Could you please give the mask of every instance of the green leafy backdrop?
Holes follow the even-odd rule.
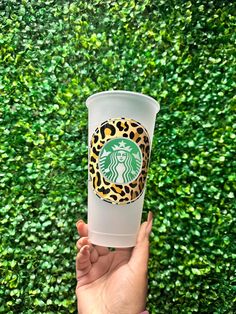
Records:
[[[144,220],[149,209],[153,211],[154,218],[149,269],[149,290],[147,307],[151,313],[235,313],[235,190],[236,184],[235,139],[236,135],[235,100],[235,38],[236,6],[234,1],[132,0],[57,1],[3,0],[0,4],[0,234],[0,313],[66,313],[76,313],[74,261],[76,253],[75,245],[77,238],[75,223],[81,217],[86,219],[87,177],[87,112],[85,101],[88,96],[99,91],[117,89],[137,91],[150,95],[159,101],[161,108],[157,118],[144,212]]]

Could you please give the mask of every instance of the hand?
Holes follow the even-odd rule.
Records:
[[[149,253],[149,237],[152,226],[152,213],[149,212],[147,221],[142,224],[138,233],[136,246],[132,248],[117,249],[112,251],[105,247],[92,245],[88,238],[88,230],[87,225],[81,220],[77,222],[77,226],[78,232],[81,237],[77,242],[77,247],[79,251],[76,258],[76,269],[77,283],[76,292],[78,307],[78,313],[83,314],[139,314],[145,309],[147,292],[147,273]]]

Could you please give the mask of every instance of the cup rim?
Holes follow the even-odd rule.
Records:
[[[153,98],[150,96],[146,95],[142,93],[130,91],[122,90],[112,90],[110,91],[104,91],[96,93],[88,97],[86,101],[86,106],[89,107],[96,98],[106,96],[110,94],[111,95],[116,95],[114,94],[121,95],[135,97],[141,97],[149,103],[152,104],[153,108],[155,109],[156,113],[159,112],[160,108],[160,106],[158,102]]]

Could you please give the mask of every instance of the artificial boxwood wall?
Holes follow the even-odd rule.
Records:
[[[155,216],[151,244],[148,303],[149,313],[235,313],[235,249],[234,245],[235,225],[235,125],[235,15],[236,7],[234,1],[130,0],[58,1],[2,0],[0,4],[0,234],[0,313],[66,313],[76,313],[74,261],[76,252],[75,245],[77,238],[75,223],[81,217],[86,219],[87,177],[87,111],[84,100],[91,94],[102,90],[121,89],[142,92],[160,101],[161,110],[157,118],[144,210],[144,219],[148,210],[152,210]]]

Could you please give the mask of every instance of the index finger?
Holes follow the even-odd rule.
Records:
[[[148,266],[149,252],[149,236],[151,232],[152,226],[153,216],[151,212],[149,212],[148,216],[148,220],[141,225],[137,238],[137,242],[136,245],[133,250],[129,263],[132,268],[140,271],[143,270],[145,274]]]
[[[83,237],[87,237],[88,235],[88,227],[86,223],[82,220],[79,220],[76,224],[77,230],[80,236]]]

